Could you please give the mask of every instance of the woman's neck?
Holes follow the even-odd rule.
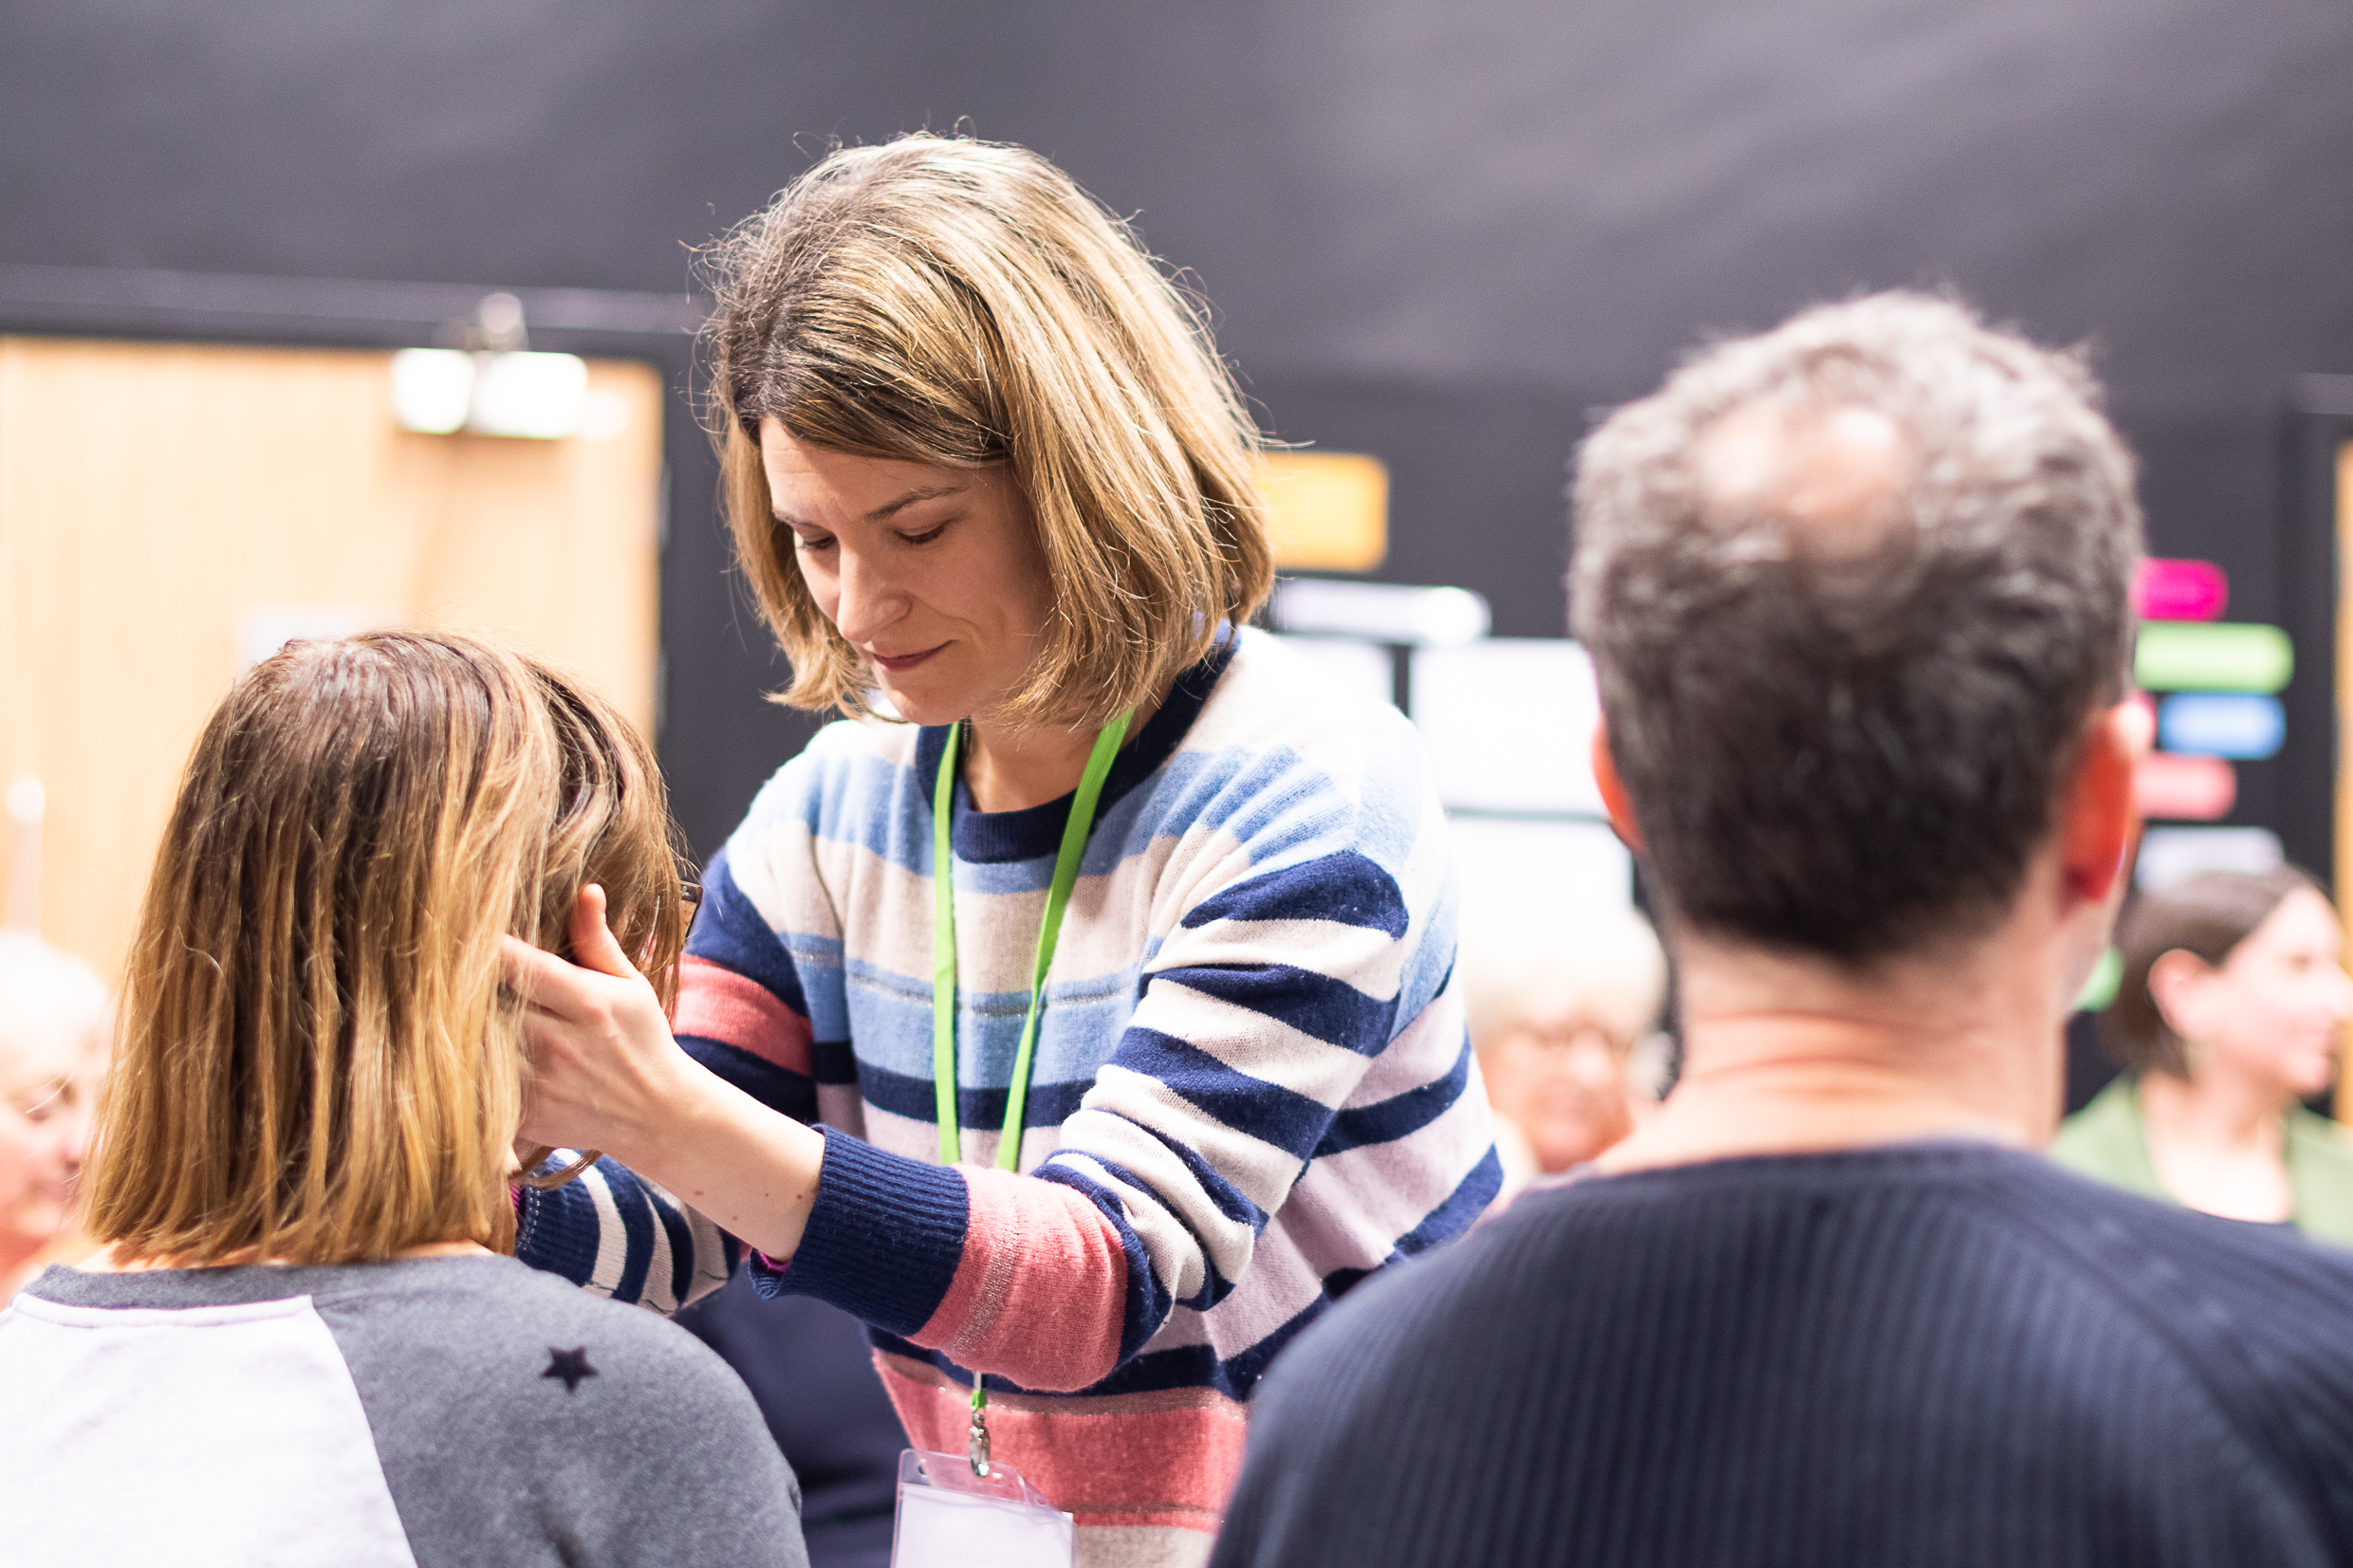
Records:
[[[2160,1185],[2186,1208],[2220,1216],[2256,1223],[2284,1223],[2294,1218],[2294,1194],[2286,1168],[2283,1116],[2293,1096],[2210,1064],[2190,1082],[2160,1074],[2146,1075],[2139,1085],[2148,1152]]]
[[[962,775],[978,811],[993,813],[1024,809],[1049,802],[1076,789],[1098,735],[1093,729],[1040,727],[1020,729],[977,717],[972,721],[963,751]]]
[[[2254,1081],[2215,1063],[2207,1063],[2189,1080],[2153,1072],[2140,1079],[2140,1089],[2144,1119],[2154,1136],[2214,1150],[2277,1153],[2281,1145],[2283,1117],[2295,1096],[2274,1084]]]
[[[1015,727],[994,717],[975,714],[970,722],[960,763],[962,776],[977,811],[988,813],[1020,810],[1045,804],[1077,789],[1101,730],[1097,728],[1047,726]],[[1158,708],[1171,682],[1133,711],[1121,746],[1133,744]]]

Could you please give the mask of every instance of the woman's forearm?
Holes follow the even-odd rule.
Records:
[[[824,1153],[824,1139],[818,1132],[764,1106],[739,1089],[697,1068],[695,1080],[637,1148],[608,1148],[606,1152],[780,1264],[798,1251],[815,1197]]]

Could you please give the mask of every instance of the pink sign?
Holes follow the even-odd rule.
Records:
[[[2137,766],[2134,784],[2136,802],[2144,818],[2210,822],[2228,815],[2234,803],[2236,782],[2233,765],[2218,757],[2156,752],[2143,757]]]
[[[2137,610],[2142,618],[2154,620],[2213,620],[2220,618],[2227,606],[2229,591],[2227,575],[2216,563],[2198,560],[2152,558],[2143,561],[2136,585]]]

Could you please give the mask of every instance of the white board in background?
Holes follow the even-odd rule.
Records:
[[[1381,704],[1391,703],[1395,695],[1392,658],[1386,646],[1354,639],[1310,636],[1276,636],[1275,640],[1315,666],[1331,682],[1352,695]]]
[[[1413,654],[1410,701],[1413,716],[1429,745],[1441,801],[1450,807],[1478,810],[1603,814],[1590,759],[1591,738],[1599,718],[1598,693],[1589,656],[1580,645],[1566,638],[1489,638],[1457,647],[1418,649]]]
[[[1611,829],[1603,823],[1456,817],[1450,819],[1450,835],[1460,889],[1462,930],[1476,931],[1530,919],[1575,921],[1580,916],[1628,908],[1633,900],[1632,858]]]
[[[2144,831],[2135,868],[2135,884],[2141,892],[2156,892],[2196,874],[2211,871],[2262,873],[2283,864],[2284,853],[2280,839],[2269,829],[2251,826],[2220,827],[2152,827]]]

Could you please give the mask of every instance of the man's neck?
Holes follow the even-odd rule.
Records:
[[[1989,937],[1881,964],[1862,974],[1824,962],[1687,939],[1678,944],[1685,1068],[1660,1113],[1596,1163],[1605,1171],[1746,1155],[1826,1151],[1935,1137],[1969,1137],[2031,1147],[2048,1139],[2062,1103],[2064,1001],[2076,964],[2062,932],[2023,913]]]

